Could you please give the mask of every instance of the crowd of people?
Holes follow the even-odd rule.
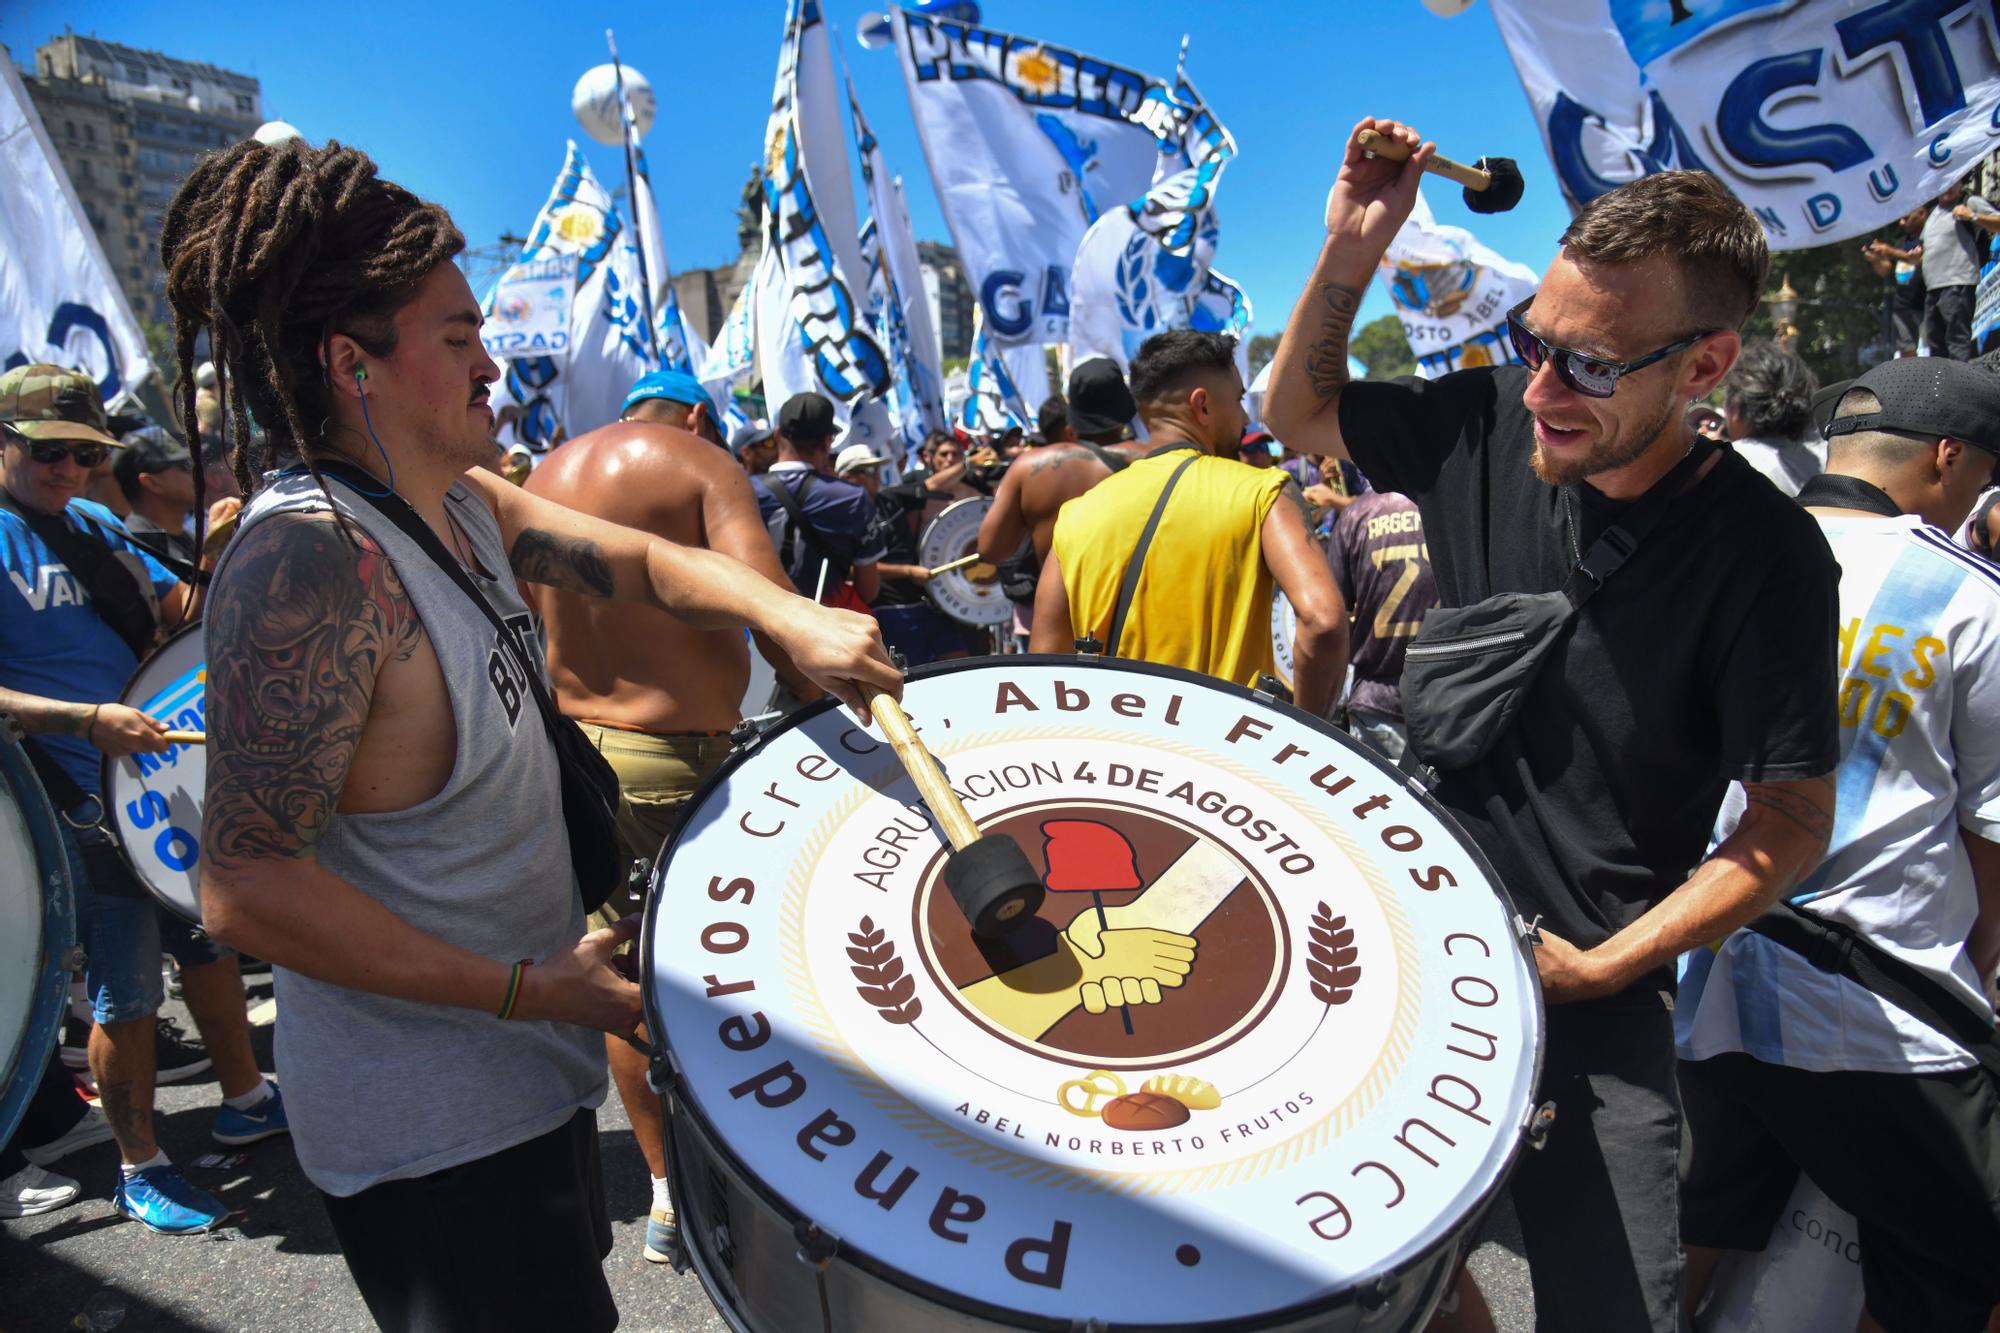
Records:
[[[1576,215],[1537,293],[1506,316],[1514,361],[1430,380],[1351,381],[1346,354],[1356,312],[1432,153],[1406,125],[1365,121],[1416,151],[1402,164],[1348,147],[1327,205],[1327,236],[1274,357],[1263,423],[1248,421],[1233,339],[1187,329],[1155,335],[1130,362],[1084,361],[1026,429],[987,439],[938,433],[895,483],[812,392],[731,433],[694,376],[662,370],[634,384],[618,421],[563,442],[529,469],[496,447],[487,358],[452,222],[344,147],[245,143],[204,158],[168,210],[165,239],[179,355],[178,427],[109,421],[87,376],[39,365],[0,376],[0,697],[59,810],[86,958],[66,1044],[0,1165],[0,1216],[41,1213],[79,1197],[60,1159],[109,1138],[122,1161],[115,1208],[160,1233],[209,1231],[227,1212],[161,1153],[150,1120],[155,1083],[215,1072],[220,1143],[289,1136],[372,1316],[388,1330],[615,1326],[594,1109],[615,1084],[653,1181],[644,1257],[666,1262],[680,1243],[631,950],[644,900],[623,868],[655,856],[740,725],[753,653],[771,664],[778,709],[830,696],[864,717],[908,665],[1016,649],[1140,658],[1266,689],[1277,682],[1273,598],[1292,608],[1289,698],[1418,780],[1475,841],[1534,933],[1547,1025],[1541,1085],[1555,1128],[1510,1176],[1541,1329],[1677,1331],[1697,1310],[1725,1253],[1760,1250],[1802,1174],[1860,1220],[1865,1331],[1984,1330],[2000,1302],[2000,1062],[1991,1007],[2000,961],[2000,577],[2000,366],[1959,357],[1969,300],[1940,253],[1992,211],[1950,195],[1885,263],[1922,265],[1929,347],[1824,388],[1784,345],[1742,341],[1769,263],[1757,220],[1706,173],[1664,171],[1609,192]],[[101,828],[100,758],[165,750],[165,723],[116,702],[136,663],[165,632],[205,620],[209,750],[199,929],[160,909]],[[1017,607],[1011,633],[958,623],[931,601],[918,539],[944,507],[984,494],[979,562]],[[244,953],[277,971],[276,1083],[255,1064],[243,1002]],[[1459,1272],[1433,1328],[1492,1328],[1476,1282]],[[202,1042],[156,1020],[169,956]],[[201,333],[226,373],[195,362]]]

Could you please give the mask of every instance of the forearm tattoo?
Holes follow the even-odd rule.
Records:
[[[612,597],[614,584],[611,567],[601,548],[594,542],[580,538],[566,538],[544,530],[529,528],[519,534],[509,554],[511,568],[519,579],[564,590],[604,598]]]
[[[220,863],[299,855],[314,848],[338,802],[367,716],[379,672],[388,661],[407,659],[421,641],[422,627],[393,566],[379,547],[363,536],[358,546],[330,517],[272,519],[240,537],[223,581],[213,587],[207,619],[208,786],[202,846]]]
[[[1806,784],[1746,784],[1746,798],[1749,805],[1767,810],[1787,820],[1809,836],[1822,842],[1829,840],[1834,829],[1835,815],[1833,785],[1828,779],[1818,779]]]
[[[1325,308],[1318,331],[1306,351],[1305,366],[1310,383],[1321,398],[1330,398],[1350,380],[1347,359],[1350,334],[1360,305],[1362,292],[1327,282],[1319,286],[1318,291]]]

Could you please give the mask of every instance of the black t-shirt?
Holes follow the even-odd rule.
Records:
[[[1670,504],[1637,552],[1584,607],[1570,635],[1554,647],[1512,726],[1477,766],[1445,773],[1435,794],[1488,855],[1523,915],[1545,914],[1553,931],[1587,949],[1633,921],[1678,885],[1702,859],[1727,781],[1786,781],[1826,775],[1839,761],[1835,698],[1838,569],[1815,521],[1734,454],[1725,451],[1710,471]],[[1564,489],[1577,501],[1576,549],[1585,551],[1626,506],[1584,483],[1559,490],[1531,471],[1532,421],[1521,400],[1528,376],[1520,366],[1465,370],[1434,381],[1355,382],[1340,395],[1340,427],[1349,450],[1376,488],[1403,492],[1419,503],[1440,605],[1461,607],[1501,592],[1545,592],[1560,589],[1574,563],[1564,515]]]
[[[915,515],[921,514],[928,500],[920,478],[907,478],[897,485],[881,488],[876,498],[877,510],[886,548],[882,563],[914,566],[919,563]],[[909,606],[926,602],[924,590],[911,580],[883,578],[873,607]]]

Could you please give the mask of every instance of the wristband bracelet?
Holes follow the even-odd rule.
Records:
[[[522,978],[525,968],[531,965],[532,960],[522,959],[513,964],[504,1003],[495,1016],[503,1022],[511,1018],[520,996]]]
[[[89,744],[95,744],[92,737],[102,704],[93,704],[91,715],[87,722],[83,739]]]

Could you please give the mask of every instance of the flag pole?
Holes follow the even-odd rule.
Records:
[[[624,146],[624,160],[634,244],[641,279],[642,305],[649,348],[656,367],[661,360],[653,306],[653,297],[641,222],[635,152],[637,129],[626,95],[613,30],[607,27],[606,34],[619,104]]]

